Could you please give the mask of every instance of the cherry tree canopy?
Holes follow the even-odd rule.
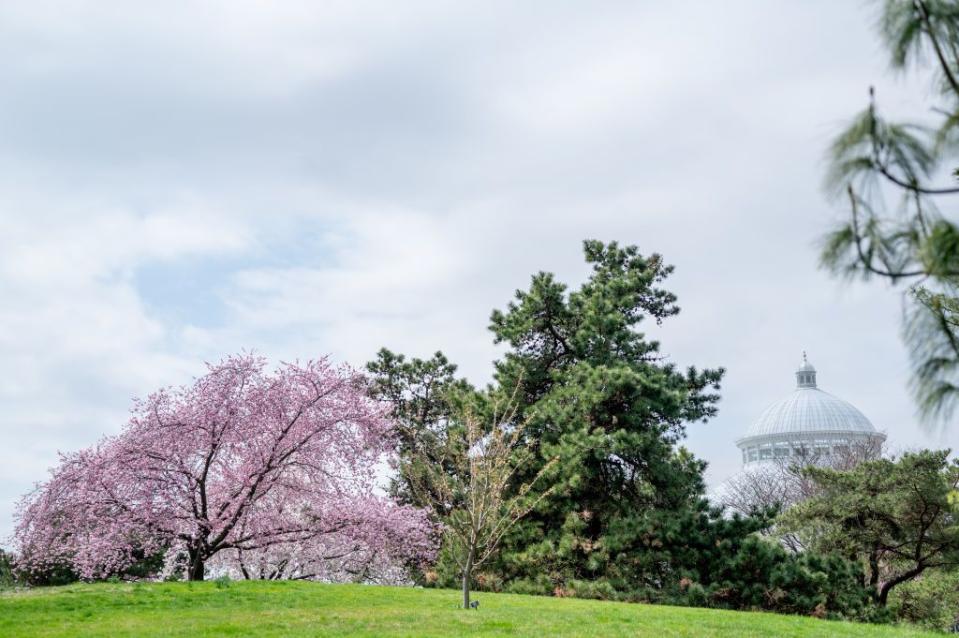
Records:
[[[393,429],[384,408],[365,395],[362,378],[348,368],[332,366],[326,359],[267,370],[264,358],[239,354],[213,366],[191,386],[161,390],[135,403],[130,421],[118,436],[107,438],[89,450],[63,455],[51,478],[21,501],[15,537],[23,569],[40,569],[66,561],[83,577],[94,578],[121,572],[140,558],[165,552],[168,558],[180,556],[190,579],[203,579],[208,560],[235,567],[249,577],[327,577],[330,564],[344,566],[424,559],[432,552],[431,529],[424,511],[398,505],[375,492],[375,470],[394,449]]]

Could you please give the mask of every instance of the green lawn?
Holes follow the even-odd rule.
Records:
[[[234,582],[222,587],[210,582],[193,583],[79,585],[0,594],[0,637],[149,636],[529,636],[539,638],[558,636],[648,636],[658,638],[677,636],[774,636],[778,637],[835,636],[936,636],[903,628],[822,621],[803,617],[499,594],[478,593],[479,611],[458,610],[458,591],[347,585],[326,585],[298,582]]]

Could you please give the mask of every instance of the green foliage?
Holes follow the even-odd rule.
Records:
[[[905,583],[894,590],[890,597],[889,605],[898,620],[930,629],[942,631],[951,631],[959,621],[959,575],[955,572],[933,571],[925,573],[915,581]]]
[[[756,533],[768,525],[771,511],[748,517],[723,517],[719,510],[702,505],[694,512],[680,512],[674,520],[661,520],[664,528],[658,536],[650,536],[653,547],[617,553],[620,560],[604,576],[591,580],[563,579],[561,574],[554,574],[554,579],[535,577],[516,582],[509,590],[519,593],[551,593],[555,595],[721,608],[763,610],[825,617],[877,621],[888,619],[889,615],[873,607],[870,589],[864,587],[861,566],[835,555],[823,555],[809,552],[798,555],[789,553],[776,541]],[[622,566],[638,559],[664,565],[659,582],[635,587],[635,582],[620,575],[630,571]]]
[[[702,490],[703,463],[678,445],[687,423],[712,417],[723,370],[681,370],[658,355],[659,345],[637,330],[644,320],[659,322],[680,312],[674,295],[660,286],[672,270],[658,255],[643,257],[636,247],[586,241],[583,250],[593,273],[579,289],[571,291],[547,272],[534,275],[528,291],[518,291],[505,311],[493,311],[490,326],[496,342],[510,346],[503,359],[496,364],[496,380],[500,387],[521,387],[519,414],[529,417],[528,432],[539,447],[538,459],[525,467],[526,476],[539,471],[549,459],[560,459],[548,480],[555,492],[505,540],[501,566],[508,579],[535,580],[539,573],[553,574],[556,581],[606,579],[621,592],[663,583],[665,546],[682,545],[664,539],[664,524],[675,520],[687,508],[695,508]]]
[[[956,487],[959,482],[959,462],[949,462],[947,452],[924,451],[904,455],[898,460],[881,459],[862,463],[851,470],[839,471],[825,468],[809,467],[803,471],[819,488],[814,496],[788,510],[782,517],[782,528],[797,535],[809,549],[825,554],[834,553],[858,559],[866,570],[866,582],[879,605],[885,605],[892,588],[916,578],[929,569],[949,569],[959,566],[959,527],[956,523]]]
[[[912,388],[926,423],[946,423],[959,401],[959,336],[955,325],[941,309],[954,307],[959,296],[959,229],[953,221],[940,216],[942,198],[959,194],[957,186],[933,184],[944,168],[957,161],[959,111],[959,3],[954,0],[884,0],[878,27],[894,68],[901,70],[930,63],[940,89],[933,110],[942,120],[934,127],[888,121],[879,114],[872,88],[869,104],[832,143],[826,185],[830,193],[848,195],[850,217],[824,238],[820,264],[837,275],[912,282],[907,295],[905,337],[913,367]],[[902,203],[888,207],[883,196],[891,190],[899,195]]]
[[[73,583],[79,581],[79,576],[73,569],[71,564],[63,562],[55,564],[49,565],[43,569],[15,570],[16,579],[26,585],[33,586],[58,586]]]
[[[408,358],[384,348],[377,353],[377,358],[366,365],[370,375],[370,394],[387,402],[392,406],[394,420],[398,426],[399,452],[405,463],[399,476],[392,480],[391,494],[405,502],[424,506],[428,503],[418,501],[411,488],[411,474],[421,470],[417,466],[424,461],[431,464],[439,463],[449,443],[450,421],[454,414],[462,411],[467,403],[475,402],[476,393],[466,381],[456,377],[456,367],[441,352],[437,352],[429,359]]]
[[[912,62],[919,62],[930,53],[930,48],[934,54],[936,48],[948,48],[950,44],[959,41],[959,4],[949,0],[924,0],[920,3],[913,0],[884,0],[879,29],[890,56],[890,62],[894,68],[904,69]],[[948,78],[941,78],[944,89],[948,84]]]
[[[13,557],[0,548],[0,590],[11,588],[15,585],[16,581],[14,570]]]
[[[813,553],[789,554],[777,543],[768,539],[753,536],[746,539],[742,546],[723,563],[708,584],[693,583],[690,587],[700,584],[702,601],[697,601],[695,592],[690,592],[690,603],[732,609],[758,609],[822,617],[868,620],[882,620],[885,616],[873,608],[869,590],[863,587],[861,569],[855,564],[835,555],[825,556]]]
[[[403,453],[444,436],[446,423],[456,407],[456,391],[464,392],[470,389],[464,380],[456,378],[456,366],[448,361],[443,352],[436,352],[430,359],[408,358],[384,348],[377,353],[376,359],[366,364],[371,376],[371,394],[390,403],[393,409],[393,415],[400,426],[400,451]]]
[[[915,301],[908,310],[905,332],[905,339],[910,348],[910,354],[914,368],[912,386],[921,414],[929,420],[945,420],[950,418],[959,404],[959,298],[934,292],[924,288],[916,288],[912,293]]]
[[[911,184],[930,176],[936,167],[938,158],[933,149],[929,130],[919,125],[890,123],[879,116],[871,104],[867,109],[856,116],[849,125],[833,142],[830,149],[830,165],[826,183],[831,191],[842,193],[850,182],[866,188],[878,183],[883,177],[883,172],[895,173],[898,179]]]
[[[123,579],[132,580],[151,578],[157,575],[163,569],[166,551],[161,551],[149,554],[139,550],[133,553],[136,561],[126,569],[120,575]]]

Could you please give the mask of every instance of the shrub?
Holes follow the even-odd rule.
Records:
[[[0,550],[0,589],[10,588],[14,586],[16,581],[15,580],[12,557],[1,549]]]
[[[50,562],[42,566],[25,567],[19,564],[14,567],[15,580],[29,586],[56,586],[70,584],[78,581],[79,577],[70,564],[58,561],[59,562]]]
[[[541,574],[533,578],[519,579],[509,582],[504,591],[509,593],[529,595],[552,595],[558,585],[552,581],[546,574]]]
[[[927,629],[949,631],[954,627],[959,619],[959,573],[934,570],[926,573],[918,580],[904,584],[893,592],[890,602],[891,609],[898,620],[915,624]]]
[[[714,564],[712,571],[698,574],[698,580],[692,573],[677,579],[675,583],[659,590],[651,589],[644,593],[650,602],[730,609],[761,610],[822,617],[877,621],[888,619],[873,604],[870,590],[863,586],[862,572],[858,565],[837,556],[825,556],[809,552],[799,555],[787,553],[778,543],[756,536],[749,536],[723,562]]]
[[[621,594],[607,581],[603,580],[591,581],[571,580],[565,589],[564,594],[581,598],[604,600],[620,600]]]

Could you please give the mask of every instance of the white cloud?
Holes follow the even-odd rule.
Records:
[[[17,194],[0,191],[4,209],[13,213],[2,217],[0,225],[0,295],[0,401],[4,406],[0,428],[7,443],[0,454],[4,520],[0,532],[9,528],[10,499],[43,476],[44,469],[54,463],[56,452],[90,444],[104,434],[115,432],[123,421],[131,397],[171,383],[183,381],[203,363],[181,350],[171,347],[171,328],[147,312],[132,277],[137,268],[152,262],[175,260],[190,256],[229,253],[249,249],[252,241],[244,229],[206,212],[195,202],[143,215],[115,210],[98,213],[62,201],[17,199]]]

